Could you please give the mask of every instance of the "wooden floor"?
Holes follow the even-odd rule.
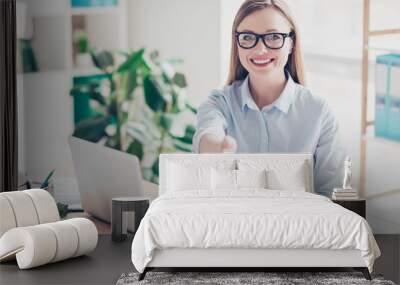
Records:
[[[51,264],[28,270],[19,270],[15,261],[6,263],[0,264],[0,285],[17,284],[115,284],[122,273],[135,271],[131,261],[130,255],[131,251],[132,236],[129,236],[127,240],[119,243],[111,241],[110,235],[111,230],[109,225],[98,220],[88,217],[95,222],[97,228],[100,234],[97,248],[91,253],[86,256],[79,257]],[[375,237],[383,254],[376,262],[374,268],[374,272],[383,274],[385,278],[393,281],[399,284],[400,264],[400,235],[376,235]],[[82,213],[69,214],[68,218],[79,216],[88,216]]]

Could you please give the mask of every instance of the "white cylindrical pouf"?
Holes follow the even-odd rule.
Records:
[[[16,226],[16,222],[14,213],[12,208],[8,199],[2,196],[2,192],[0,195],[0,237],[6,232],[10,229],[15,228]]]
[[[0,240],[0,252],[9,252],[9,254],[16,254],[17,263],[20,269],[27,269],[45,264],[52,261],[56,253],[57,243],[55,233],[50,229],[41,225],[37,225],[35,226],[16,228],[12,229],[5,233]]]
[[[73,257],[77,250],[78,246],[78,234],[74,227],[69,223],[65,221],[57,221],[59,222],[50,223],[42,225],[43,227],[47,227],[53,231],[56,236],[57,243],[57,247],[56,254],[51,262],[55,262]]]
[[[83,218],[75,218],[73,219],[65,220],[65,222],[69,223],[77,230],[79,240],[78,244],[78,248],[74,256],[74,257],[85,254],[95,249],[97,244],[98,238],[98,234],[97,229],[93,222],[87,219]]]
[[[39,220],[39,224],[48,223],[54,222],[60,220],[59,215],[55,200],[53,198],[48,191],[41,189],[32,189],[28,190],[21,191],[25,193],[30,196],[34,204]]]
[[[14,191],[12,192],[3,192],[1,195],[9,201],[14,213],[17,227],[31,226],[39,223],[38,219],[38,215],[32,200],[29,195],[21,191]]]

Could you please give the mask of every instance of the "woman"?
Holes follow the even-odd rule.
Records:
[[[334,187],[340,186],[341,167],[344,157],[344,152],[339,143],[337,123],[325,100],[314,95],[304,86],[305,82],[299,32],[287,6],[282,0],[247,0],[241,6],[235,18],[233,25],[230,69],[227,84],[222,90],[214,90],[206,101],[199,107],[197,129],[193,139],[193,152],[200,153],[235,152],[244,153],[271,152],[275,153],[304,152],[314,153],[315,166],[314,171],[316,191],[329,197]]]

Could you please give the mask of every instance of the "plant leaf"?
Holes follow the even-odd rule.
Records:
[[[179,105],[177,100],[177,96],[173,94],[172,97],[172,105],[170,110],[169,113],[173,114],[177,114],[181,112],[182,110],[179,109]]]
[[[185,143],[179,140],[173,140],[173,144],[176,149],[186,152],[192,152],[192,145],[190,144]]]
[[[173,78],[173,82],[178,86],[181,88],[183,88],[187,87],[187,82],[185,77],[184,74],[177,72],[176,72]]]
[[[160,124],[164,129],[168,131],[170,130],[173,123],[173,116],[169,114],[165,113],[162,113],[160,117]]]
[[[132,93],[134,90],[138,85],[137,80],[137,70],[136,68],[132,68],[123,74],[123,78],[122,82],[123,86],[122,87],[124,94],[124,98],[128,100],[132,100]]]
[[[174,67],[169,62],[165,61],[161,63],[160,66],[162,73],[162,77],[165,83],[169,85],[171,85],[173,82],[174,75],[176,74]]]
[[[105,70],[109,67],[112,67],[114,64],[114,59],[112,53],[108,51],[104,51],[96,53],[97,52],[91,51],[90,53],[92,57],[93,62],[95,65],[97,67],[103,70]]]
[[[92,91],[94,92],[90,92],[90,98],[98,102],[100,105],[105,106],[106,104],[106,100],[104,96],[98,91]]]
[[[102,117],[97,117],[86,119],[80,122],[76,127],[74,131],[73,136],[86,140],[93,142],[98,142],[101,138],[105,136],[105,129],[109,123],[110,121],[110,117],[108,116],[100,116]]]
[[[185,131],[185,136],[188,137],[193,137],[196,131],[196,129],[194,125],[190,124],[186,126]]]
[[[161,64],[160,63],[159,58],[159,51],[157,50],[155,50],[151,52],[150,55],[150,59],[157,65]]]
[[[197,114],[197,109],[192,106],[188,103],[186,103],[186,106],[192,113]]]
[[[42,183],[40,187],[42,189],[48,186],[48,184],[55,171],[55,169],[53,169],[48,175]]]
[[[74,86],[70,91],[70,95],[74,97],[75,96],[79,96],[82,92],[81,87]]]
[[[143,145],[139,141],[135,139],[129,146],[126,152],[134,155],[138,157],[140,161],[143,159],[144,152],[143,149]]]
[[[192,125],[187,125],[185,129],[185,135],[181,137],[176,136],[170,133],[168,133],[174,140],[174,142],[178,142],[177,141],[181,143],[188,144],[189,146],[192,145],[192,142],[195,131],[196,130],[194,126]]]
[[[133,52],[129,58],[123,63],[120,66],[117,70],[118,73],[121,73],[126,71],[129,70],[137,68],[138,65],[143,62],[143,56],[145,49],[143,48],[135,52]]]
[[[61,218],[65,218],[68,213],[68,205],[66,204],[62,204],[64,203],[57,202],[56,204],[60,217]]]
[[[153,174],[157,176],[158,178],[159,174],[159,158],[157,158],[154,162],[151,169],[152,169]]]
[[[148,106],[155,112],[161,111],[162,112],[165,110],[166,106],[166,101],[163,96],[163,92],[160,86],[154,77],[155,76],[149,75],[144,78],[143,82],[143,86],[144,90],[145,100]]]
[[[175,136],[169,133],[169,135],[174,139],[174,143],[175,141],[179,141],[179,142],[191,145],[192,143],[192,139],[191,137],[187,137],[185,136],[181,137]]]
[[[118,106],[117,105],[117,96],[112,96],[110,99],[110,101],[108,107],[108,113],[113,116],[116,117],[117,117]]]
[[[185,110],[186,106],[187,98],[183,88],[182,89],[174,85],[173,85],[171,89],[172,90],[171,95],[172,93],[172,102],[171,106],[170,113],[179,113]]]
[[[151,74],[151,68],[145,57],[143,57],[142,61],[140,66],[141,74],[143,78]]]

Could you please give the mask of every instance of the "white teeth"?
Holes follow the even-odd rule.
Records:
[[[253,63],[258,64],[262,65],[260,64],[266,64],[272,61],[272,59],[266,60],[258,60],[252,59]]]

